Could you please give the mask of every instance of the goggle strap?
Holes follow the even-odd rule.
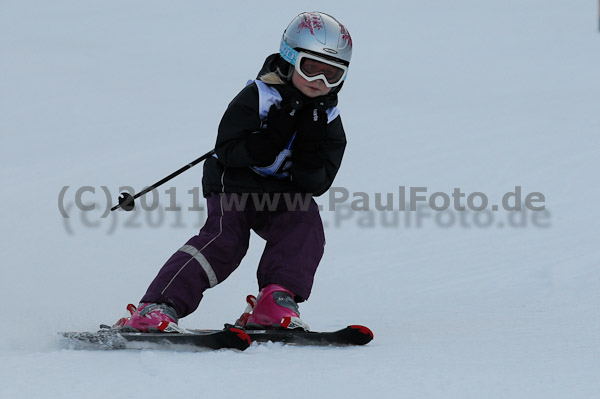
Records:
[[[283,59],[293,65],[296,65],[296,60],[298,56],[299,52],[292,48],[283,40],[282,39],[280,49],[280,53]]]

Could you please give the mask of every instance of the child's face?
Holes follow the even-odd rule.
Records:
[[[308,81],[298,74],[295,69],[292,76],[292,82],[295,87],[301,92],[308,97],[312,98],[328,94],[332,89],[327,87],[322,79],[318,79],[311,82]]]

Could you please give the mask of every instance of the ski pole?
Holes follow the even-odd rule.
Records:
[[[111,208],[111,211],[115,211],[116,209],[121,208],[127,211],[133,210],[135,205],[134,200],[142,196],[156,188],[194,166],[210,157],[214,154],[214,150],[212,150],[198,158],[174,172],[168,176],[148,187],[142,191],[132,196],[131,194],[124,192],[121,193],[118,199],[118,205]]]

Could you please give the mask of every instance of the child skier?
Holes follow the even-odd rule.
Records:
[[[306,12],[297,16],[283,33],[279,53],[268,56],[255,82],[251,80],[230,103],[219,125],[214,156],[204,164],[203,193],[207,200],[208,216],[204,227],[168,260],[148,288],[137,309],[131,308],[132,316],[117,324],[124,329],[143,331],[165,330],[165,326],[177,327],[178,319],[192,313],[198,306],[205,290],[225,280],[239,265],[249,246],[250,229],[266,240],[266,246],[258,266],[257,277],[260,292],[258,298],[248,296],[249,308],[235,324],[248,328],[309,328],[299,317],[298,303],[309,299],[315,273],[324,251],[325,239],[317,204],[311,197],[303,206],[290,206],[306,196],[319,196],[330,187],[340,166],[346,144],[345,134],[336,104],[338,94],[346,77],[352,53],[352,41],[346,28],[332,17],[321,12]],[[266,210],[261,204],[272,204]]]

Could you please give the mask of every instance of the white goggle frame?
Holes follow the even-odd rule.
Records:
[[[318,79],[322,79],[327,87],[330,88],[338,86],[347,78],[348,68],[346,65],[332,61],[326,58],[317,56],[313,54],[302,51],[297,51],[282,41],[282,44],[279,52],[286,61],[294,65],[296,71],[301,77],[310,82],[314,81]],[[343,74],[337,82],[330,84],[324,74],[320,74],[313,76],[308,76],[300,69],[301,62],[303,58],[312,59],[332,66],[343,70]]]

